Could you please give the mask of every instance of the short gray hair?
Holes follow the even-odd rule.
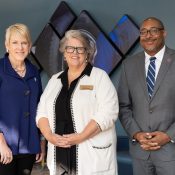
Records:
[[[88,61],[91,62],[96,55],[97,53],[96,42],[94,36],[89,32],[85,30],[79,29],[81,30],[70,30],[66,32],[64,37],[61,40],[59,45],[59,49],[62,54],[65,52],[65,48],[68,40],[71,38],[75,38],[82,42],[84,47],[86,47],[86,50],[88,54]]]

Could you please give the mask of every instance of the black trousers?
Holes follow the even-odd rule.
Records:
[[[33,167],[33,165],[35,161],[36,155],[34,154],[19,154],[21,155],[17,155],[13,156],[13,159],[11,163],[5,165],[1,163],[0,164],[0,175],[30,175]]]

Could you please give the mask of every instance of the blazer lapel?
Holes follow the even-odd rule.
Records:
[[[173,57],[169,56],[172,54],[169,53],[169,49],[167,47],[161,64],[157,77],[155,84],[154,90],[152,96],[151,100],[152,99],[153,99],[156,93],[160,86],[160,85],[169,69],[169,68],[172,63],[172,61],[174,61]]]
[[[150,101],[150,99],[148,93],[147,85],[146,80],[145,65],[145,55],[143,51],[138,57],[137,59],[137,63],[138,73],[139,81],[140,81],[143,88],[143,90],[147,100]]]

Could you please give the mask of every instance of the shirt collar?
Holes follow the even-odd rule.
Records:
[[[156,57],[156,61],[157,60],[161,62],[163,58],[165,51],[165,44],[162,49],[157,53],[153,56],[151,56],[145,52],[145,63],[149,62],[150,57]]]
[[[8,53],[6,53],[4,57],[4,72],[6,72],[8,74],[17,78],[21,78],[14,70],[12,67],[12,66],[9,59]],[[27,61],[27,57],[24,61],[25,61],[26,69],[26,73],[25,77],[22,78],[27,79],[28,79],[32,78],[36,76],[36,71],[33,67],[33,66],[29,61],[28,59]]]
[[[80,77],[84,75],[90,76],[93,66],[89,63],[88,63],[83,71],[80,76]],[[68,68],[57,77],[62,79],[64,76],[67,76]]]

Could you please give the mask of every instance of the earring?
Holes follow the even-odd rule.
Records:
[[[9,51],[7,48],[6,50],[7,54]]]
[[[87,63],[88,62],[88,58],[86,56],[85,62]]]

